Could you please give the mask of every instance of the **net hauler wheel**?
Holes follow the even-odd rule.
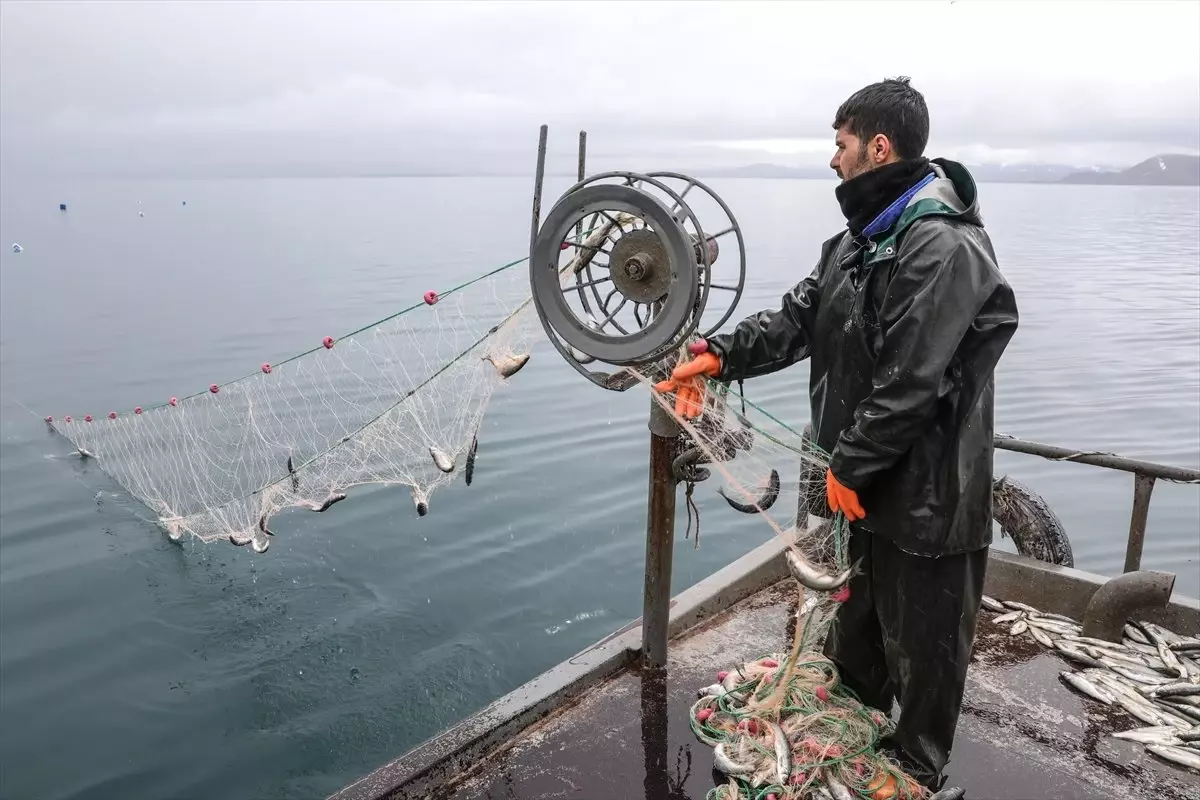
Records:
[[[587,370],[584,366],[597,361],[620,367],[643,367],[656,364],[695,334],[708,335],[729,319],[744,286],[745,260],[741,230],[725,203],[698,180],[674,173],[608,172],[580,181],[561,196],[532,240],[530,264],[532,299],[548,338],[575,369],[602,387],[622,391],[637,382],[625,369],[614,374]],[[714,266],[721,249],[717,238],[736,233],[737,258],[725,259],[733,267],[714,282]],[[706,234],[696,209],[685,198],[698,187],[695,197],[713,208],[720,217],[716,235]],[[714,290],[732,292],[731,300],[712,324],[704,313]],[[668,181],[679,183],[678,191]]]

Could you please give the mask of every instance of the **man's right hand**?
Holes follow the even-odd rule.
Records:
[[[679,416],[690,419],[699,417],[703,408],[704,386],[704,376],[714,377],[720,374],[721,368],[720,357],[713,353],[705,351],[698,354],[691,360],[676,367],[672,372],[671,378],[655,385],[654,390],[664,393],[673,391],[676,393],[675,412]]]

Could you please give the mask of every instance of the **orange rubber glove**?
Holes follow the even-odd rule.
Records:
[[[690,361],[676,367],[672,372],[671,378],[655,385],[654,389],[660,393],[676,392],[675,413],[681,417],[692,419],[699,417],[702,411],[703,405],[705,375],[714,377],[721,372],[720,357],[710,352],[701,352]]]
[[[827,501],[832,511],[843,513],[849,521],[856,521],[864,518],[867,514],[862,507],[856,492],[840,483],[831,470],[827,470],[826,480],[827,486]]]

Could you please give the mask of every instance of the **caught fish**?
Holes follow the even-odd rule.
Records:
[[[1055,613],[1038,611],[1036,612],[1031,612],[1031,616],[1035,616],[1040,619],[1060,622],[1075,627],[1081,627],[1080,623],[1071,617]]]
[[[1190,696],[1196,696],[1200,695],[1200,685],[1195,684],[1188,682],[1181,682],[1153,686],[1148,689],[1147,693],[1157,697]]]
[[[1018,619],[1011,627],[1009,631],[1010,635],[1016,636],[1026,631],[1029,627],[1028,622],[1024,619]]]
[[[269,549],[270,543],[269,539],[254,537],[251,542],[252,550],[256,553],[260,554],[265,553]]]
[[[473,438],[470,448],[467,455],[464,470],[465,483],[469,487],[472,482],[478,443],[477,433]]]
[[[982,595],[981,600],[982,607],[997,613],[1003,613],[1006,611],[1006,607],[997,600],[986,595]]]
[[[414,488],[413,493],[413,500],[419,517],[423,517],[427,514],[429,509],[428,504],[428,498],[424,491]]]
[[[1170,745],[1162,745],[1150,744],[1146,746],[1146,750],[1161,758],[1200,772],[1200,752]]]
[[[79,456],[84,459],[91,458],[97,458],[96,455],[85,448],[76,445],[76,449]]]
[[[780,476],[776,470],[772,469],[769,476],[767,487],[761,496],[751,504],[744,504],[737,501],[725,494],[724,487],[718,488],[718,493],[733,509],[742,513],[752,514],[766,511],[773,505],[778,498],[780,491]]]
[[[960,787],[945,788],[930,796],[928,800],[962,800],[965,795],[965,790]]]
[[[1053,641],[1049,635],[1042,629],[1033,625],[1033,620],[1030,620],[1028,626],[1028,632],[1038,643],[1047,648],[1053,648]]]
[[[311,501],[307,502],[307,507],[312,511],[318,513],[326,511],[333,505],[342,500],[346,499],[347,495],[343,493],[335,493],[328,496],[323,502],[319,504]]]
[[[1113,705],[1114,699],[1112,696],[1085,678],[1075,673],[1063,671],[1059,673],[1061,679],[1073,688],[1082,693],[1107,705]]]
[[[1089,655],[1078,650],[1063,645],[1062,640],[1054,642],[1055,649],[1064,657],[1071,661],[1086,667],[1097,668],[1103,667],[1100,661],[1093,658]]]
[[[273,532],[267,528],[267,517],[265,514],[261,516],[258,524],[258,528],[261,532],[267,536],[274,536]]]
[[[287,469],[291,478],[291,483],[293,492],[298,492],[300,483],[298,474],[296,472],[294,465],[292,456],[287,457]]]
[[[1177,733],[1176,735],[1181,741],[1188,742],[1193,742],[1200,741],[1200,725],[1191,730]]]
[[[776,782],[781,785],[786,784],[791,771],[791,749],[785,734],[781,727],[776,723],[768,721],[767,726],[772,731],[775,756]]]
[[[1133,682],[1149,687],[1170,683],[1170,680],[1151,673],[1124,666],[1109,659],[1100,659],[1101,662],[1115,673]]]
[[[714,764],[717,769],[726,775],[735,776],[741,776],[753,774],[756,771],[754,765],[740,763],[733,761],[726,751],[725,747],[725,743],[720,743],[714,749]]]
[[[1200,653],[1200,641],[1182,641],[1184,642],[1173,643],[1168,645],[1169,649],[1176,653]]]
[[[854,570],[854,566],[837,575],[831,575],[820,570],[810,564],[792,549],[786,551],[785,556],[790,572],[797,581],[807,588],[816,591],[830,592],[839,588],[849,580]]]
[[[1140,743],[1169,744],[1177,741],[1177,730],[1171,726],[1152,726],[1113,733],[1111,737]]]
[[[854,797],[847,786],[839,781],[829,769],[824,770],[825,783],[831,794],[835,800],[854,800]]]
[[[494,366],[501,377],[506,379],[514,375],[522,369],[530,359],[530,354],[497,359],[489,354],[484,356],[484,360],[488,360]]]
[[[1158,652],[1161,659],[1168,669],[1174,672],[1181,678],[1186,680],[1189,674],[1176,655],[1161,638],[1156,643]]]
[[[713,696],[712,697],[721,695],[724,691],[722,684],[716,683],[697,690],[697,697],[701,698]]]
[[[444,473],[449,473],[453,471],[455,466],[453,459],[442,451],[431,445],[429,452],[437,468]]]
[[[1123,632],[1125,636],[1140,644],[1146,645],[1150,645],[1151,643],[1145,634],[1138,628],[1133,625],[1127,623],[1123,628]]]
[[[1015,601],[1006,600],[1001,601],[1007,608],[1033,614],[1039,613],[1037,609],[1025,604]]]
[[[993,618],[992,622],[999,625],[1019,619],[1025,616],[1026,612],[1018,610]]]
[[[235,546],[242,547],[250,543],[253,537],[251,533],[244,532],[234,532],[229,534],[229,542]]]

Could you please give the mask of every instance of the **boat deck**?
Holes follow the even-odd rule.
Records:
[[[440,790],[436,796],[461,800],[532,800],[546,798],[680,800],[701,800],[719,782],[710,748],[696,740],[688,725],[688,711],[699,687],[712,683],[716,671],[788,647],[795,608],[795,584],[787,579],[754,594],[672,641],[666,674],[626,669],[520,733],[474,768]],[[982,613],[954,751],[946,771],[950,785],[965,787],[967,800],[1195,800],[1200,797],[1200,776],[1154,758],[1139,744],[1111,738],[1111,732],[1143,725],[1120,710],[1112,710],[1066,689],[1056,674],[1069,666],[1025,637],[1012,637]]]

